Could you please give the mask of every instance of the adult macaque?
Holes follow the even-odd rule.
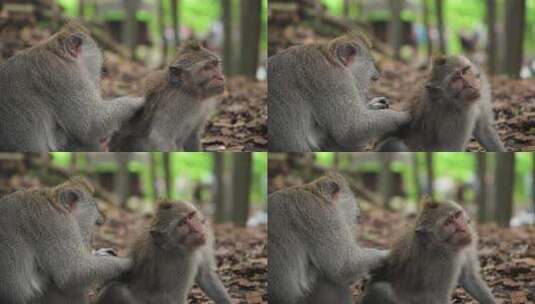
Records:
[[[483,73],[473,64],[463,56],[437,56],[433,62],[433,67],[426,82],[410,100],[400,106],[405,110],[410,111],[413,120],[409,124],[392,133],[386,141],[379,145],[379,151],[397,151],[401,150],[418,151],[464,151],[472,134],[487,151],[506,151],[493,126],[494,122],[489,82]],[[407,148],[399,148],[406,144]]]
[[[194,282],[217,304],[233,303],[215,271],[215,264],[213,248],[213,235],[203,215],[191,204],[183,202],[161,202],[150,227],[138,237],[129,254],[134,264],[131,270],[116,281],[111,283],[101,291],[97,304],[144,304],[148,303],[171,304],[187,304],[187,296]]]
[[[178,150],[193,151],[202,151],[200,137],[208,116],[214,109],[225,89],[225,81],[221,70],[219,56],[204,48],[196,41],[188,41],[182,47],[176,60],[166,69],[155,72],[148,78],[145,96],[146,103],[142,110],[120,128],[110,140],[110,151],[174,151]]]
[[[437,202],[427,201],[417,221],[416,226],[395,243],[384,265],[373,273],[371,282],[367,288],[361,302],[363,304],[445,304],[449,303],[454,288],[458,282],[480,303],[487,304],[496,303],[487,285],[480,276],[479,262],[477,256],[477,236],[475,231],[470,225],[470,219],[462,207],[452,202]]]
[[[77,23],[71,21],[60,31],[45,41],[31,48],[21,51],[0,66],[0,118],[2,122],[0,126],[0,151],[18,151],[29,152],[63,150],[80,150],[99,151],[99,139],[105,137],[123,121],[132,116],[142,105],[143,101],[135,99],[119,99],[102,102],[99,85],[102,62],[102,55],[95,42],[90,36],[87,30]]]
[[[365,148],[369,140],[393,131],[409,121],[410,117],[408,113],[386,110],[381,110],[369,107],[367,102],[368,88],[372,81],[380,77],[370,53],[371,44],[364,35],[351,33],[337,38],[327,43],[320,43],[292,47],[268,58],[268,104],[269,108],[268,123],[269,150],[285,152],[332,151],[359,151]]]
[[[268,197],[269,228],[268,233],[268,257],[269,261],[268,284],[268,302],[277,304],[308,303],[353,303],[349,285],[358,280],[383,261],[386,252],[374,249],[362,248],[356,243],[356,221],[360,211],[355,198],[344,178],[335,172],[312,182],[312,183],[275,192]]]
[[[88,289],[94,283],[103,283],[129,269],[131,263],[129,259],[106,256],[93,256],[89,248],[94,225],[102,222],[102,217],[91,194],[92,187],[83,179],[74,179],[53,188],[32,189],[13,193],[0,199],[0,303],[18,304],[41,303],[65,304],[70,303],[88,303]]]

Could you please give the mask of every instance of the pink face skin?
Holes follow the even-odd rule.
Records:
[[[451,89],[455,92],[458,97],[467,102],[471,102],[477,100],[480,96],[481,83],[477,76],[474,72],[472,67],[468,64],[462,68],[458,69],[455,74],[451,79],[449,85]]]
[[[459,210],[454,213],[448,217],[444,222],[442,228],[444,233],[449,236],[445,241],[449,244],[456,248],[460,248],[464,247],[468,245],[472,242],[472,235],[468,224],[467,217],[463,211]]]
[[[197,212],[193,211],[181,219],[177,226],[177,229],[180,234],[184,235],[181,239],[182,244],[188,247],[196,247],[204,245],[206,243],[205,224],[205,220],[201,219]]]

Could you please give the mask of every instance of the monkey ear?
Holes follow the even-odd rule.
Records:
[[[335,48],[335,54],[338,59],[346,66],[349,66],[360,51],[358,45],[351,43],[344,43],[337,45]]]
[[[328,201],[334,204],[337,202],[338,196],[339,193],[341,189],[339,184],[335,181],[331,179],[327,178],[325,178],[318,181],[318,186],[324,194],[325,194]]]
[[[63,189],[60,189],[58,195],[59,201],[65,208],[71,212],[75,209],[82,196],[82,192],[77,189],[67,188]]]
[[[157,228],[152,228],[149,232],[152,238],[154,243],[156,244],[160,244],[164,242],[163,237],[164,237],[164,233],[163,232],[156,229]]]
[[[169,79],[170,83],[177,85],[180,85],[182,81],[182,79],[183,69],[175,66],[169,66],[168,71]]]
[[[427,82],[425,85],[425,87],[428,92],[431,96],[434,96],[440,94],[442,91],[441,87],[437,84],[432,82]]]
[[[81,51],[81,47],[83,43],[83,39],[80,35],[75,33],[68,36],[65,40],[65,47],[69,54],[75,58],[79,55]]]
[[[414,231],[415,235],[416,235],[417,239],[425,243],[427,242],[430,236],[430,234],[429,230],[420,225],[418,225]]]

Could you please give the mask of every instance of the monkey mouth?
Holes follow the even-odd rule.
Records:
[[[480,98],[481,96],[481,95],[480,91],[474,88],[467,88],[469,89],[465,89],[464,99],[469,102],[474,101]]]

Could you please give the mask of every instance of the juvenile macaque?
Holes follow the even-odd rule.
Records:
[[[131,119],[122,125],[119,131],[115,133],[110,142],[110,151],[171,151],[181,150],[190,151],[202,151],[200,139],[207,117],[214,109],[225,89],[225,80],[221,70],[219,56],[204,48],[196,41],[188,41],[180,50],[177,58],[167,69],[158,71],[149,77],[145,95],[146,105]]]
[[[480,303],[485,304],[496,303],[487,285],[480,276],[479,262],[477,256],[477,236],[470,224],[470,219],[462,207],[452,202],[437,202],[427,201],[421,214],[414,228],[404,235],[393,247],[383,266],[373,272],[372,281],[366,289],[361,304],[449,304],[452,292],[458,282],[471,295]]]
[[[213,235],[203,215],[193,205],[183,202],[161,202],[149,229],[140,235],[130,251],[129,255],[134,264],[131,270],[116,281],[111,283],[101,291],[97,304],[143,304],[148,303],[171,304],[187,304],[187,296],[194,282],[216,303],[228,304],[232,302],[216,272],[213,248]]]
[[[121,99],[106,101],[101,100],[99,85],[102,62],[102,55],[98,47],[85,28],[71,21],[60,31],[42,43],[18,53],[0,66],[0,121],[0,151],[20,151],[27,152],[65,150],[80,150],[99,151],[99,139],[105,137],[123,121],[132,116],[142,105],[142,100],[127,100]]]
[[[15,192],[0,199],[0,303],[18,304],[37,303],[52,303],[57,304],[88,303],[88,290],[93,283],[103,283],[129,269],[131,263],[129,259],[106,256],[93,256],[89,248],[94,225],[102,223],[102,217],[91,194],[93,190],[85,180],[77,178],[52,188],[33,189]]]
[[[268,123],[269,150],[285,152],[330,151],[359,151],[365,148],[369,140],[382,136],[397,129],[410,120],[409,113],[378,109],[368,106],[368,87],[372,81],[378,79],[379,75],[370,52],[371,43],[364,35],[351,33],[337,38],[327,43],[320,43],[292,47],[268,58],[268,104],[269,108]]]
[[[418,151],[464,151],[472,134],[487,151],[506,151],[493,126],[494,122],[489,82],[483,73],[473,64],[463,56],[439,56],[434,59],[431,72],[424,86],[420,88],[412,98],[401,106],[412,114],[412,122],[394,132],[386,142],[379,145],[379,151],[397,151],[401,150]],[[399,148],[406,144],[407,148]]]
[[[372,269],[380,265],[385,256],[385,252],[373,249],[361,248],[356,241],[356,222],[360,211],[355,198],[344,178],[335,172],[312,182],[312,183],[275,192],[268,197],[269,228],[268,233],[268,258],[269,262],[268,283],[268,303],[286,304],[299,303],[335,303],[339,304],[354,303],[351,295],[350,284],[362,278]]]

